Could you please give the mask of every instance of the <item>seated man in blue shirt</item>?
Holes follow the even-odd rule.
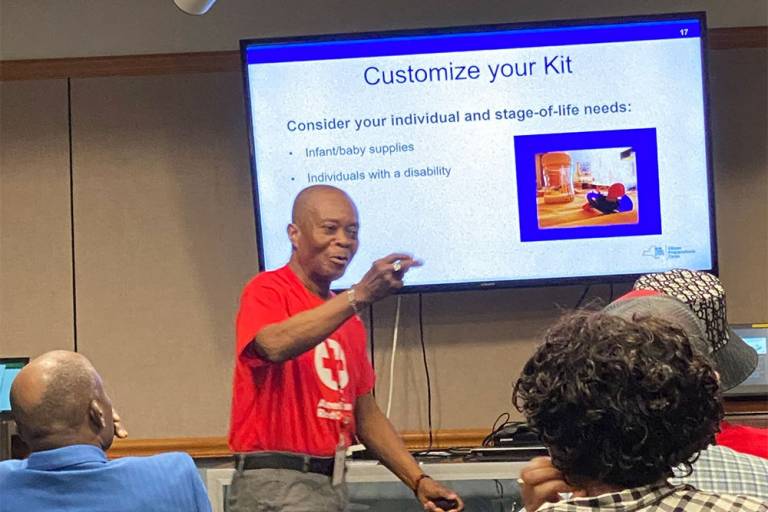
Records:
[[[104,389],[100,376],[85,357],[69,351],[53,351],[36,358],[17,375],[11,390],[11,407],[21,437],[32,452],[27,460],[0,461],[0,512],[79,511],[139,512],[151,510],[155,512],[178,511],[209,512],[211,508],[202,481],[192,460],[187,454],[171,453],[143,458],[128,457],[109,462],[105,453],[112,443],[118,423],[113,421],[112,404]]]

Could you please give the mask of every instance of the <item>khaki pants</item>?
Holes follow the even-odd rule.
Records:
[[[331,486],[331,477],[315,473],[304,473],[299,471],[283,469],[256,469],[235,472],[229,491],[226,506],[226,512],[344,512],[348,502],[348,491],[345,483],[337,487]]]

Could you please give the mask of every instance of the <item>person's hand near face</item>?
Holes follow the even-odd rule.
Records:
[[[560,493],[572,493],[577,497],[582,496],[581,491],[568,484],[560,471],[552,465],[551,457],[535,457],[524,467],[519,480],[524,505],[526,512],[533,512],[547,502],[555,503],[560,501]]]

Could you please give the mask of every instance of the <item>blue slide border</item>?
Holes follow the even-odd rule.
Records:
[[[698,38],[702,36],[702,21],[694,17],[682,19],[626,23],[594,24],[540,28],[501,29],[481,31],[466,31],[447,33],[425,33],[410,35],[375,34],[339,36],[329,40],[319,40],[322,36],[308,38],[274,39],[242,41],[246,65],[270,63],[379,57],[386,56],[445,53],[516,48],[541,47],[667,39]]]
[[[656,128],[637,129],[514,136],[521,242],[615,237],[660,234],[662,230],[660,207]],[[632,146],[636,155],[638,201],[641,206],[638,224],[631,224],[548,229],[538,228],[537,208],[535,154],[545,152],[593,149]]]

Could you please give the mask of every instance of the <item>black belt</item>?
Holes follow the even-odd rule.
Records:
[[[237,469],[242,470],[267,469],[286,469],[304,472],[316,473],[331,476],[334,468],[334,457],[315,457],[303,454],[299,454],[282,452],[258,452],[256,453],[237,454]]]

